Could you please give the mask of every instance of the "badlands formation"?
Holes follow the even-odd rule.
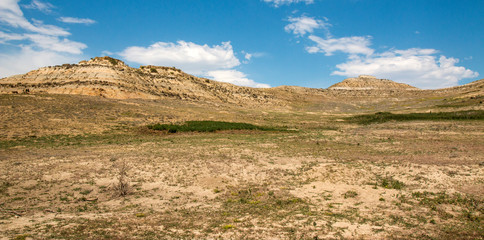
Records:
[[[147,66],[140,66],[140,68],[131,68],[120,60],[108,57],[97,57],[87,61],[82,61],[77,64],[67,64],[56,66],[45,67],[22,74],[0,79],[0,93],[14,94],[27,93],[76,94],[118,99],[173,99],[242,105],[261,106],[287,106],[304,102],[340,100],[344,101],[350,98],[358,100],[378,99],[391,97],[405,99],[433,95],[448,97],[461,95],[478,96],[484,84],[483,80],[462,86],[447,89],[433,90],[421,90],[415,87],[385,79],[378,79],[372,76],[362,75],[356,78],[349,78],[326,89],[318,89],[290,86],[282,86],[271,88],[250,88],[193,76],[173,67]]]

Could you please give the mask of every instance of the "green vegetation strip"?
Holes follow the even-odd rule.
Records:
[[[226,130],[260,130],[265,131],[276,130],[272,128],[258,126],[246,123],[223,122],[219,121],[188,121],[183,124],[157,124],[148,126],[149,129],[163,131],[167,131],[171,133],[182,132],[212,132]]]
[[[382,123],[389,121],[403,121],[426,120],[430,121],[455,120],[484,120],[484,110],[468,110],[470,111],[446,112],[438,112],[434,113],[430,112],[426,113],[417,113],[395,114],[388,112],[379,112],[374,114],[360,115],[355,116],[347,118],[348,121],[353,122],[360,124]]]

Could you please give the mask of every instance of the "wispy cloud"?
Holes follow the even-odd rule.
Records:
[[[323,53],[327,56],[331,56],[335,52],[339,51],[345,53],[353,55],[356,54],[361,54],[370,55],[375,51],[369,47],[371,44],[370,37],[358,37],[360,36],[337,38],[329,38],[325,39],[311,34],[308,38],[317,44],[306,48],[309,53]]]
[[[34,0],[29,4],[25,5],[21,5],[25,8],[30,9],[36,9],[41,11],[45,13],[51,13],[54,6],[51,4],[47,2],[43,2],[39,0]]]
[[[290,4],[302,2],[306,4],[310,4],[314,3],[314,0],[262,0],[267,3],[271,3],[274,7],[278,7],[282,5],[290,5]]]
[[[0,22],[4,23],[8,26],[15,28],[19,28],[23,30],[28,31],[34,32],[47,35],[60,36],[67,36],[71,34],[63,28],[52,25],[46,25],[42,22],[37,20],[33,20],[33,23],[28,21],[24,16],[16,0],[6,0],[4,1],[0,1]]]
[[[88,18],[84,18],[66,17],[61,17],[57,20],[66,23],[80,24],[84,24],[88,25],[96,23],[96,21]]]
[[[66,37],[72,34],[60,26],[45,24],[41,21],[33,19],[30,21],[26,19],[18,3],[20,0],[2,0],[0,3],[0,23],[3,23],[3,27],[4,31],[0,31],[0,44],[9,46],[9,54],[2,53],[0,62],[1,68],[0,72],[1,78],[13,74],[19,74],[31,69],[49,65],[59,64],[69,62],[78,61],[83,49],[87,48],[86,44],[70,40]],[[34,0],[28,5],[22,5],[24,8],[37,10],[48,14],[55,7],[49,3],[38,0]]]
[[[304,16],[298,17],[289,17],[288,21],[291,23],[285,26],[285,31],[291,33],[291,32],[296,35],[299,36],[303,36],[308,33],[313,33],[315,29],[319,29],[323,28],[325,29],[330,25],[325,21],[306,16],[302,15]]]

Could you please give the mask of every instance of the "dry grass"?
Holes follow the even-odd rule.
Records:
[[[76,239],[249,238],[312,239],[317,238],[399,238],[478,239],[483,237],[484,195],[484,169],[481,165],[484,150],[483,121],[415,121],[360,125],[340,120],[349,115],[329,114],[323,112],[250,110],[231,106],[220,106],[207,109],[203,104],[147,101],[122,101],[83,97],[50,95],[33,97],[17,96],[1,96],[3,108],[15,106],[6,110],[10,115],[1,119],[4,129],[0,144],[0,238],[33,237],[43,239]],[[291,131],[251,131],[161,134],[147,130],[144,126],[155,123],[214,119],[223,121],[248,122],[263,126],[287,126]],[[51,107],[52,101],[59,102],[61,106]],[[25,119],[14,125],[11,120]],[[97,110],[81,112],[90,107]]]

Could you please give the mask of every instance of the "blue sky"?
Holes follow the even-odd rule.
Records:
[[[149,65],[174,66],[194,75],[251,87],[273,87],[283,85],[293,85],[318,88],[325,88],[346,78],[366,74],[410,84],[422,88],[439,88],[460,85],[482,78],[484,71],[484,13],[484,1],[480,0],[229,0],[155,0],[133,1],[128,0],[106,1],[90,0],[76,1],[54,0],[0,0],[0,77],[23,73],[44,66],[72,63],[98,56],[108,55],[123,60],[130,66]]]

